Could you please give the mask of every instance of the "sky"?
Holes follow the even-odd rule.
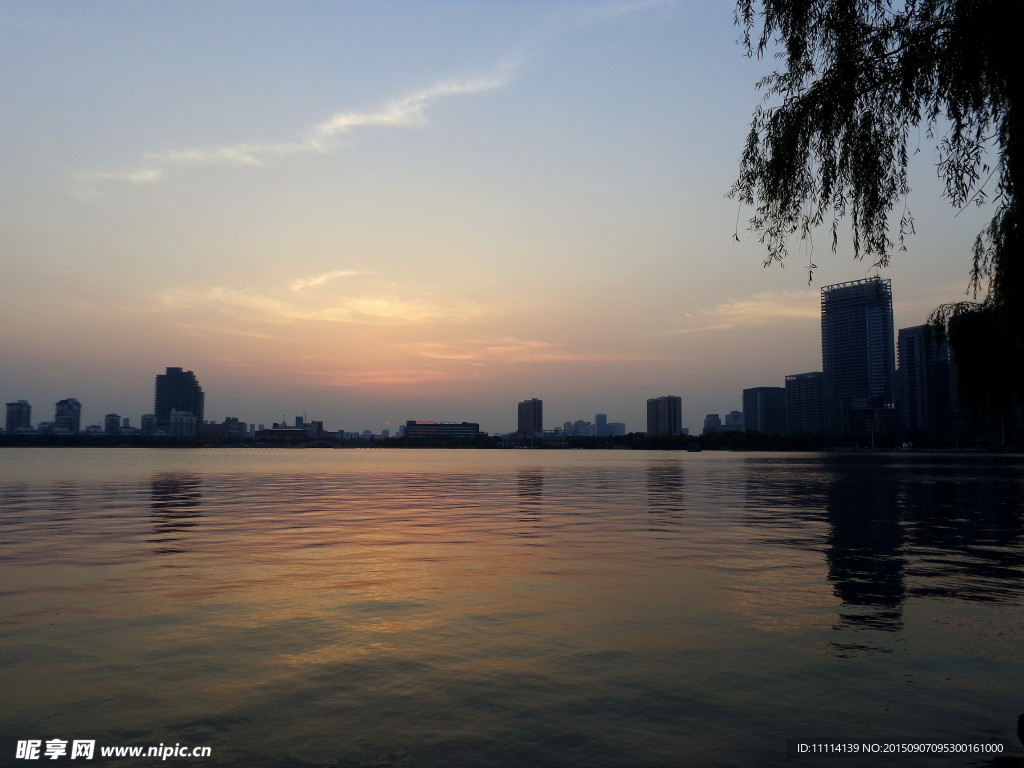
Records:
[[[933,142],[921,133],[908,202],[918,232],[885,270],[855,260],[847,238],[832,255],[827,234],[795,247],[786,267],[763,267],[764,251],[745,224],[751,213],[727,198],[753,111],[762,98],[754,85],[776,62],[745,57],[730,2],[499,0],[494,2],[154,1],[0,0],[0,397],[30,400],[33,422],[52,420],[55,401],[74,396],[83,403],[83,427],[113,412],[133,420],[153,410],[154,376],[173,365],[195,372],[206,395],[206,418],[266,423],[305,414],[331,430],[395,429],[409,419],[476,421],[491,434],[515,430],[518,400],[542,398],[546,428],[601,414],[643,432],[647,397],[681,395],[684,425],[699,433],[705,414],[740,410],[742,388],[783,385],[784,375],[821,369],[819,303],[822,286],[879,275],[892,281],[896,328],[922,324],[937,304],[966,298],[972,241],[992,211],[949,207],[935,178]]]

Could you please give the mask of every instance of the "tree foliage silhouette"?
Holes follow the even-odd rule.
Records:
[[[766,265],[786,258],[792,238],[807,239],[819,226],[830,229],[832,250],[839,248],[840,222],[848,217],[854,257],[885,266],[915,228],[907,206],[909,161],[922,135],[936,144],[938,172],[952,206],[991,203],[995,215],[976,239],[969,286],[974,301],[939,306],[930,320],[947,328],[956,354],[978,360],[978,343],[1011,360],[990,373],[1001,376],[998,396],[986,386],[986,372],[961,380],[975,404],[1004,407],[1024,390],[1024,326],[1021,251],[1022,212],[1018,192],[1024,182],[1021,152],[1021,72],[1016,0],[738,0],[735,15],[747,56],[760,56],[777,46],[782,67],[757,83],[765,101],[756,108],[731,196],[755,211],[749,223],[767,249]]]

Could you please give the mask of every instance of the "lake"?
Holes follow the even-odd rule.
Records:
[[[397,766],[980,766],[992,764],[992,754],[799,756],[796,743],[999,745],[1003,755],[1023,755],[1015,730],[1024,702],[1024,460],[1020,456],[847,453],[836,454],[509,450],[47,449],[0,449],[0,764],[243,766],[341,768]],[[18,741],[95,740],[95,759],[17,760]],[[98,749],[113,745],[209,747],[210,756],[103,760]]]

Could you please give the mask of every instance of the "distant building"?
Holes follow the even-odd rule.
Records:
[[[594,423],[595,435],[599,437],[604,437],[609,436],[610,433],[608,427],[607,414],[599,413],[595,415]]]
[[[891,431],[895,425],[895,364],[891,280],[874,278],[823,287],[821,293],[822,351],[826,432],[830,434],[860,434]]]
[[[121,417],[117,414],[107,414],[104,418],[104,435],[119,435],[121,431]]]
[[[80,402],[75,398],[67,398],[56,403],[55,410],[55,416],[53,424],[53,431],[57,433],[66,434],[76,434],[80,433],[81,406]]]
[[[647,435],[683,435],[681,415],[681,396],[663,396],[647,399]]]
[[[744,415],[742,411],[733,410],[726,414],[724,422],[724,428],[731,431],[743,431],[745,423]]]
[[[158,431],[158,426],[155,414],[146,414],[141,417],[140,426],[141,433],[144,435],[153,435]]]
[[[204,406],[204,393],[192,371],[184,371],[179,367],[168,367],[165,374],[156,375],[154,412],[157,421],[158,429],[166,429],[171,432],[170,426],[172,410],[187,413],[195,418],[197,424],[203,424]]]
[[[577,420],[573,422],[564,421],[563,428],[563,434],[567,436],[592,437],[597,435],[594,424],[588,421],[581,420]]]
[[[703,434],[708,434],[720,431],[722,428],[722,421],[719,414],[715,413],[716,414],[707,414],[704,419],[703,426]]]
[[[5,433],[9,435],[15,434],[19,432],[31,431],[31,405],[25,400],[20,400],[15,402],[10,402],[6,404],[6,420]]]
[[[753,431],[769,434],[782,434],[786,431],[785,400],[785,390],[781,387],[756,387],[743,390],[743,423],[746,431]]]
[[[226,417],[223,423],[210,422],[204,423],[199,429],[200,436],[209,440],[240,440],[250,437],[247,425],[236,417]]]
[[[531,435],[543,432],[543,404],[542,400],[535,398],[518,402],[518,433],[526,435]]]
[[[405,436],[411,438],[423,437],[446,438],[469,437],[478,437],[487,435],[480,432],[478,423],[463,422],[457,423],[430,421],[422,421],[408,420],[405,425]]]
[[[825,429],[824,385],[822,372],[809,372],[785,376],[785,398],[786,432],[792,434],[808,433],[813,434],[823,434]]]
[[[198,421],[194,414],[186,411],[179,411],[173,408],[169,417],[168,431],[171,437],[180,438],[187,438],[196,437],[198,433]]]
[[[276,423],[270,428],[263,428],[255,430],[255,439],[259,441],[304,441],[310,439],[304,427],[299,427],[289,426],[283,422],[281,423]]]
[[[948,433],[954,429],[956,417],[956,390],[954,368],[950,349],[941,330],[928,324],[898,330],[898,348],[897,393],[901,427],[910,432],[939,434]]]

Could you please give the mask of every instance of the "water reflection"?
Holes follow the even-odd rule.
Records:
[[[518,499],[522,507],[533,507],[540,506],[543,500],[544,480],[544,474],[542,469],[538,467],[519,468],[516,477],[517,482],[516,486]]]
[[[841,655],[894,650],[894,635],[904,630],[906,604],[912,598],[949,599],[972,602],[1018,602],[1024,595],[1024,476],[1020,460],[995,457],[963,457],[841,454],[811,457],[752,457],[745,462],[746,490],[744,519],[764,545],[780,544],[800,552],[821,551],[825,562],[825,577],[839,603],[830,650]]]
[[[893,475],[868,468],[848,467],[838,469],[827,491],[827,517],[830,527],[825,557],[834,593],[842,602],[836,629],[870,629],[893,632],[903,627],[903,606],[907,593],[904,576],[903,532],[898,517],[899,482]]]
[[[262,768],[394,765],[647,765],[790,766],[783,744],[788,736],[930,741],[947,736],[970,742],[1000,741],[1006,713],[1018,713],[1023,559],[1021,463],[850,455],[644,454],[638,452],[268,451],[134,452],[135,474],[119,465],[98,481],[89,462],[111,461],[109,453],[78,453],[83,464],[61,488],[50,471],[25,478],[9,471],[0,485],[0,564],[8,565],[0,595],[0,675],[19,722],[0,726],[5,744],[26,734],[89,734],[108,743],[200,743],[214,746],[214,765]],[[928,765],[963,767],[960,758]],[[61,685],[39,685],[41,671]]]
[[[684,471],[682,463],[675,461],[648,464],[645,474],[648,510],[653,513],[657,513],[665,520],[670,521],[677,518],[685,511],[684,492],[685,488],[684,477]]]
[[[198,474],[156,474],[151,479],[150,500],[150,512],[154,536],[146,540],[151,543],[160,545],[153,550],[158,554],[174,554],[188,551],[184,545],[187,533],[198,524],[201,513],[199,509],[202,501],[202,479]]]

